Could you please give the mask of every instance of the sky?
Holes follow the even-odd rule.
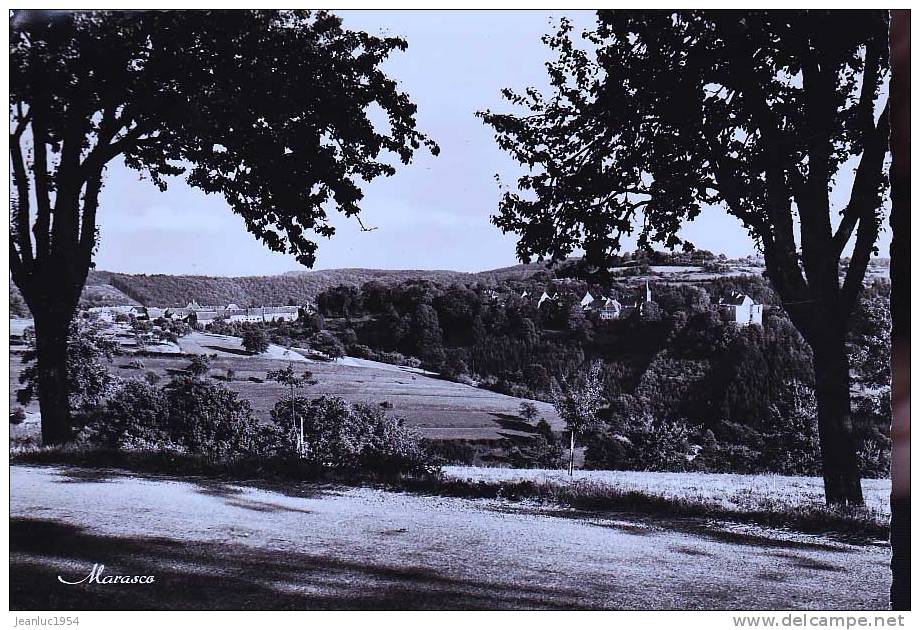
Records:
[[[420,150],[411,164],[400,168],[395,176],[375,180],[364,186],[362,221],[374,231],[362,231],[355,220],[335,217],[336,234],[331,240],[320,238],[315,269],[354,267],[390,269],[446,269],[473,272],[515,264],[515,235],[503,233],[489,222],[497,207],[500,194],[495,174],[510,185],[523,170],[496,146],[491,129],[474,116],[477,110],[508,111],[499,93],[502,88],[546,87],[545,63],[550,55],[540,39],[563,14],[582,27],[594,22],[591,12],[489,11],[339,11],[346,27],[379,34],[404,36],[410,44],[405,52],[397,52],[383,66],[418,106],[417,126],[440,145],[441,154],[436,158]],[[226,276],[263,275],[303,269],[290,255],[272,253],[252,236],[220,195],[207,195],[188,186],[181,178],[171,178],[168,191],[162,193],[119,162],[110,166],[98,213],[101,241],[96,258],[97,269],[133,273],[197,274]],[[681,233],[698,247],[733,257],[754,253],[754,245],[739,221],[719,208],[709,208]]]

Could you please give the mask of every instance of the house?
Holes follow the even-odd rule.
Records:
[[[580,303],[582,309],[588,309],[591,305],[591,304],[595,302],[595,298],[591,294],[590,292],[586,292]]]
[[[602,320],[611,320],[618,319],[622,312],[623,308],[620,302],[615,299],[610,297],[605,297],[602,304],[597,310],[599,319]]]
[[[720,311],[725,317],[739,326],[757,325],[762,326],[763,305],[755,303],[751,297],[739,292],[735,292],[727,298],[724,298],[719,302],[718,307]]]
[[[546,301],[551,300],[550,296],[544,291],[540,297],[538,301],[537,307],[539,308]]]

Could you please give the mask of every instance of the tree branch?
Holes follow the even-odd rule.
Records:
[[[861,290],[867,267],[878,235],[880,218],[873,212],[871,216],[861,216],[857,233],[857,239],[839,298],[839,308],[845,318],[849,316]]]
[[[50,198],[50,183],[48,171],[46,148],[47,140],[47,134],[41,114],[41,107],[36,103],[31,107],[31,112],[39,111],[33,115],[32,125],[33,147],[33,176],[35,183],[35,191],[37,204],[36,211],[36,219],[32,229],[35,237],[35,251],[36,258],[43,258],[47,256],[50,250],[51,205]]]
[[[838,257],[834,257],[828,250],[832,235],[828,186],[831,176],[831,126],[836,114],[836,74],[820,56],[822,45],[818,29],[813,27],[813,33],[804,44],[801,54],[802,65],[805,121],[809,132],[805,138],[805,148],[808,158],[808,170],[804,186],[796,192],[795,196],[800,216],[803,263],[810,282],[823,287],[836,287]]]
[[[96,243],[96,228],[95,223],[98,204],[98,197],[102,187],[102,171],[93,176],[87,181],[84,195],[79,242],[79,248],[81,255],[85,260],[87,264],[91,263],[93,250]]]
[[[29,224],[30,212],[30,188],[28,175],[26,171],[20,140],[25,128],[21,119],[14,133],[10,135],[10,153],[13,170],[13,177],[16,188],[16,210],[11,218],[23,265],[30,266],[33,260],[32,243]]]
[[[842,219],[833,238],[834,246],[838,256],[841,254],[861,218],[876,210],[879,203],[879,186],[885,156],[887,152],[890,128],[889,107],[887,102],[878,123],[864,145],[864,151],[855,175],[849,202],[844,210]]]
[[[848,314],[852,310],[861,289],[867,267],[878,236],[880,219],[879,212],[881,203],[880,190],[884,157],[887,152],[890,122],[887,102],[872,140],[865,150],[855,177],[851,199],[847,207],[845,217],[835,238],[835,244],[843,249],[853,229],[854,216],[859,222],[856,241],[844,282],[840,297],[840,307]]]

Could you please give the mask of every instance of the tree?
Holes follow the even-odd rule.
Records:
[[[193,377],[195,378],[199,378],[207,374],[211,366],[212,357],[207,355],[195,355],[192,356],[188,365],[186,366],[185,371]]]
[[[250,327],[243,331],[242,336],[242,344],[247,353],[254,355],[266,352],[269,348],[269,341],[267,336],[263,329],[259,327]]]
[[[529,423],[533,422],[539,417],[539,412],[535,404],[529,401],[523,401],[519,407],[519,414],[523,419]]]
[[[321,331],[310,337],[309,344],[312,349],[324,354],[330,359],[336,359],[344,356],[345,352],[344,346],[335,335],[327,331]]]
[[[363,195],[358,182],[395,174],[395,166],[380,153],[393,153],[405,165],[422,145],[437,154],[437,145],[416,129],[416,106],[379,67],[392,51],[406,49],[406,40],[343,29],[340,18],[324,11],[241,11],[48,12],[18,11],[11,15],[10,76],[10,169],[13,181],[10,241],[11,275],[35,319],[43,442],[64,442],[70,435],[67,377],[67,335],[97,244],[96,212],[107,165],[120,156],[128,167],[138,170],[162,190],[168,177],[186,173],[188,183],[206,193],[220,193],[256,237],[273,251],[290,253],[305,266],[313,266],[317,246],[308,232],[331,238],[335,231],[327,215],[333,209],[358,219]],[[387,118],[382,132],[371,120],[370,109],[378,109]]]
[[[573,476],[574,466],[574,453],[576,437],[595,427],[598,422],[597,414],[604,400],[604,387],[601,373],[603,365],[601,361],[593,361],[575,377],[563,380],[553,393],[553,403],[556,411],[566,424],[566,428],[570,435],[569,474]]]
[[[266,376],[269,380],[273,380],[285,386],[289,387],[290,391],[289,399],[291,419],[291,431],[296,433],[296,444],[299,452],[303,451],[303,419],[301,415],[299,421],[299,428],[296,424],[297,420],[295,390],[311,385],[315,385],[318,382],[314,380],[311,372],[306,370],[300,375],[296,374],[293,369],[293,365],[289,363],[287,368],[269,371]]]
[[[482,112],[483,120],[495,129],[498,144],[531,171],[517,180],[518,192],[506,191],[494,222],[501,230],[519,233],[518,256],[526,262],[533,256],[559,260],[581,247],[588,262],[601,268],[619,250],[622,236],[632,232],[638,217],[643,221],[637,240],[643,248],[655,242],[692,248],[677,235],[682,223],[698,216],[703,205],[719,205],[741,220],[763,251],[768,276],[789,315],[813,351],[825,494],[828,503],[863,503],[850,412],[846,331],[878,234],[886,182],[883,166],[888,144],[888,110],[879,97],[888,72],[887,10],[857,13],[828,11],[612,11],[599,12],[597,28],[575,42],[570,21],[563,20],[558,32],[543,39],[560,56],[547,66],[554,94],[548,98],[532,88],[521,94],[505,90],[508,101],[529,111],[523,115]],[[836,176],[856,164],[848,202],[834,226],[829,191],[850,179]],[[855,240],[848,264],[841,257],[850,242]]]

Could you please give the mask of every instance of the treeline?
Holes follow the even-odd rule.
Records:
[[[181,307],[194,300],[203,305],[235,303],[243,307],[295,304],[300,305],[314,301],[321,292],[340,285],[359,287],[365,283],[374,281],[389,285],[415,280],[424,280],[447,285],[453,283],[466,285],[477,284],[492,286],[511,280],[521,280],[536,273],[550,276],[580,278],[598,275],[596,271],[588,268],[577,258],[548,267],[546,263],[537,262],[473,273],[439,270],[402,270],[346,269],[294,272],[272,276],[224,277],[154,274],[129,274],[95,270],[90,270],[81,300],[81,307],[134,304],[164,307]],[[653,265],[705,265],[726,260],[704,249],[688,252],[628,252],[614,258],[613,265],[638,270]],[[28,311],[17,288],[10,282],[12,316],[28,316]]]
[[[203,305],[223,305],[234,303],[242,307],[269,305],[301,305],[313,302],[318,294],[329,288],[340,285],[359,286],[371,280],[391,285],[413,279],[424,279],[442,283],[459,282],[479,282],[491,284],[530,273],[541,265],[535,264],[530,266],[518,266],[477,273],[434,270],[399,270],[347,269],[295,272],[272,276],[222,277],[155,274],[126,274],[91,270],[81,300],[81,307],[134,304],[163,307],[183,307],[193,300]],[[18,289],[10,282],[10,298],[13,305],[12,316],[25,317],[29,314]]]

